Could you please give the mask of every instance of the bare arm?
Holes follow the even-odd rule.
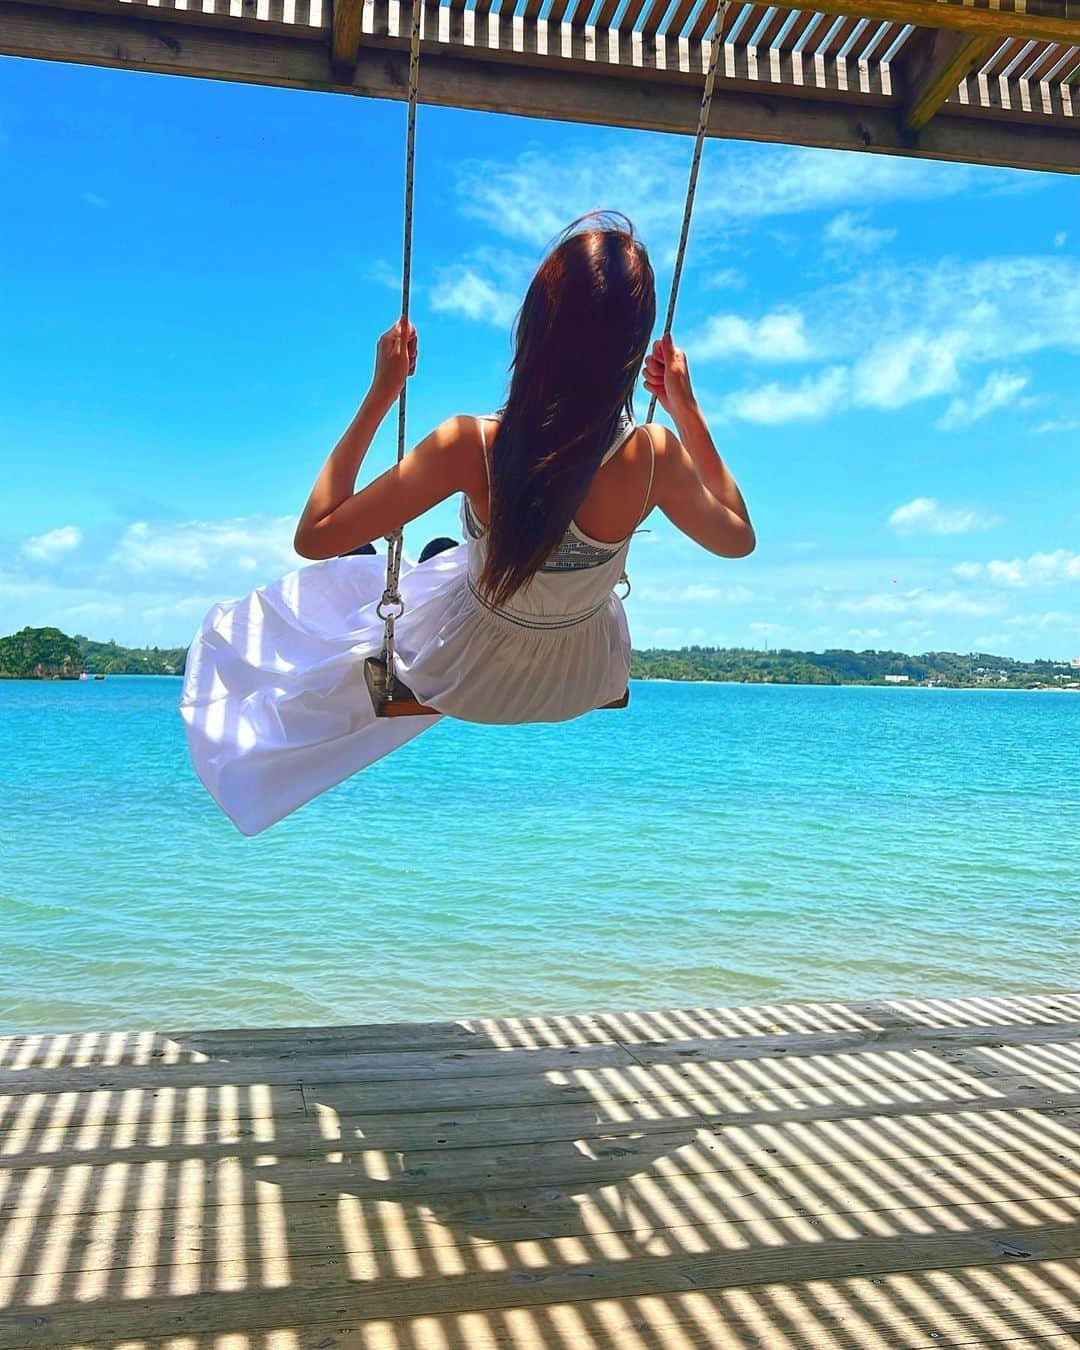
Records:
[[[358,412],[321,469],[298,522],[293,547],[303,558],[318,559],[333,557],[393,531],[469,484],[470,453],[475,447],[476,431],[473,419],[453,417],[423,439],[404,459],[357,493],[356,478],[375,433],[396,400],[406,377],[415,369],[416,352],[415,332],[405,337],[400,321],[379,340],[375,376]]]
[[[746,505],[735,479],[717,451],[706,422],[692,393],[684,354],[666,337],[656,344],[645,365],[645,383],[650,392],[654,392],[677,425],[678,437],[661,426],[655,428],[660,444],[654,501],[677,527],[708,550],[721,556],[742,557],[752,552],[757,542]]]

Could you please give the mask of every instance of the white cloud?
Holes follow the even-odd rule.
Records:
[[[359,268],[359,274],[362,279],[376,284],[393,291],[400,292],[402,280],[400,271],[389,264],[384,258],[373,258],[365,261]]]
[[[83,536],[82,530],[75,526],[64,526],[31,538],[24,543],[21,550],[24,556],[35,562],[52,563],[76,550],[82,544]]]
[[[1062,434],[1080,430],[1080,418],[1066,418],[1062,419],[1053,419],[1043,422],[1035,428],[1035,434]]]
[[[756,388],[737,391],[727,395],[722,402],[722,414],[762,425],[776,425],[797,420],[817,420],[834,411],[846,401],[850,385],[849,372],[842,367],[833,367],[805,378],[795,385],[784,385],[774,382]]]
[[[1039,613],[1023,613],[1015,615],[1005,620],[1007,626],[1042,632],[1049,628],[1080,631],[1080,613],[1071,614],[1058,610]]]
[[[806,336],[804,316],[797,310],[785,309],[770,312],[753,321],[734,315],[715,315],[708,319],[702,331],[689,337],[685,345],[689,355],[697,359],[708,360],[733,356],[743,356],[766,362],[802,361],[811,355],[811,348]]]
[[[959,395],[953,398],[937,423],[938,429],[949,430],[970,425],[984,418],[992,412],[1012,404],[1028,383],[1027,377],[1001,370],[990,372],[980,388],[969,397]]]
[[[432,308],[438,311],[458,314],[474,321],[505,327],[512,323],[522,298],[521,294],[502,289],[493,281],[467,265],[457,265],[443,270],[431,291],[430,300]]]
[[[704,290],[722,289],[729,289],[736,290],[745,288],[747,279],[744,274],[735,268],[725,267],[706,270],[701,283]]]
[[[1000,604],[990,599],[979,599],[968,596],[955,589],[941,592],[930,589],[913,588],[906,591],[877,592],[861,597],[837,600],[835,606],[840,612],[888,614],[913,613],[922,615],[944,614],[981,616],[1000,612]]]
[[[183,576],[214,574],[234,578],[250,578],[251,586],[295,567],[301,562],[291,545],[296,523],[293,516],[279,517],[249,516],[220,521],[195,521],[159,524],[136,522],[128,526],[108,562],[134,575],[157,574]]]
[[[918,400],[947,392],[958,383],[958,358],[966,339],[960,331],[937,332],[924,328],[885,336],[873,343],[853,367],[855,401],[874,408],[892,410]]]
[[[761,598],[745,585],[718,585],[711,583],[692,583],[685,586],[648,584],[640,588],[637,596],[644,604],[695,604],[720,602],[726,605],[745,605]]]
[[[976,530],[989,528],[999,523],[999,517],[989,516],[971,508],[945,508],[936,498],[918,497],[894,509],[888,519],[888,525],[896,534],[905,535],[927,533],[944,535],[966,533]]]
[[[823,232],[824,243],[834,254],[849,251],[865,254],[876,250],[892,240],[897,233],[895,229],[875,227],[869,224],[865,214],[845,210],[828,222]]]
[[[792,416],[818,416],[849,406],[894,410],[921,400],[948,394],[957,396],[942,418],[946,426],[974,420],[1019,397],[1023,377],[1000,370],[992,372],[975,395],[961,398],[959,391],[966,375],[980,366],[1002,363],[1046,349],[1080,352],[1080,263],[1072,259],[1015,257],[965,264],[948,259],[923,267],[912,265],[904,270],[878,267],[872,278],[861,274],[805,298],[791,312],[813,316],[812,342],[817,358],[831,364],[800,386],[796,393],[829,391],[830,399],[809,399],[809,413],[800,410],[801,398],[791,403],[777,385],[731,398],[727,413],[757,421],[786,421]],[[722,334],[732,346],[739,334],[754,335],[761,321],[743,319],[744,328]],[[770,415],[765,403],[780,395],[780,411]]]
[[[502,236],[543,247],[577,216],[601,207],[616,207],[630,216],[655,252],[676,240],[685,191],[685,165],[672,155],[666,137],[636,133],[632,144],[619,133],[555,156],[527,150],[510,162],[474,158],[458,165],[456,185],[462,214],[485,223]],[[962,166],[789,147],[740,146],[711,141],[706,146],[695,206],[695,239],[699,242],[764,220],[806,213],[944,196],[961,192],[971,182],[972,172]]]
[[[963,562],[954,567],[954,574],[965,580],[984,580],[997,585],[1013,588],[1053,585],[1080,580],[1080,553],[1072,553],[1063,548],[1054,551],[1034,553],[1027,558],[1017,558],[1010,560],[991,560],[987,562]]]
[[[470,320],[505,328],[514,320],[531,278],[532,261],[510,250],[487,246],[472,249],[452,264],[438,269],[429,296],[431,306],[435,311],[458,314]]]

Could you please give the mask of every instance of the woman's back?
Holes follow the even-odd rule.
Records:
[[[629,674],[630,640],[622,605],[614,589],[623,573],[631,537],[646,505],[651,488],[651,437],[641,432],[647,457],[628,453],[637,430],[629,417],[622,419],[585,498],[589,524],[599,521],[608,531],[621,530],[621,537],[592,535],[576,518],[536,572],[513,594],[495,603],[482,584],[490,532],[481,512],[491,508],[490,487],[462,495],[464,557],[443,554],[442,577],[432,577],[432,606],[412,604],[398,652],[403,678],[421,700],[462,720],[490,723],[568,720],[623,695]],[[646,470],[632,514],[627,514],[625,496],[616,496],[608,474],[625,455],[620,478]],[[477,428],[488,484],[494,419],[478,419]]]
[[[601,548],[616,548],[627,541],[651,509],[655,464],[654,441],[649,428],[635,424],[629,414],[622,414],[617,422],[614,436],[564,537],[564,543],[574,536]],[[498,416],[477,418],[477,442],[483,464],[482,474],[477,474],[475,486],[464,495],[474,524],[484,529],[491,516],[491,490],[490,457],[499,423]]]

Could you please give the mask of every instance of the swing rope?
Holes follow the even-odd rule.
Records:
[[[413,0],[408,80],[408,107],[405,174],[402,282],[402,319],[403,339],[407,346],[411,290],[415,142],[421,29],[424,0]],[[387,565],[385,587],[376,611],[385,624],[382,657],[385,674],[385,698],[392,700],[395,686],[394,663],[395,623],[404,613],[405,606],[399,591],[404,527],[400,526],[387,537]],[[407,375],[398,400],[396,461],[399,466],[404,459],[406,448]]]
[[[675,262],[663,333],[666,338],[671,332],[685,257],[705,134],[708,124],[719,55],[723,44],[723,32],[730,0],[718,0],[710,45],[710,59],[704,85],[687,188],[680,236]],[[658,399],[654,393],[649,404],[646,422],[652,423]]]
[[[408,106],[405,171],[402,286],[402,326],[407,340],[411,290],[415,139],[423,0],[413,0],[408,79]],[[682,222],[664,329],[665,337],[671,332],[687,244],[705,132],[708,122],[724,26],[730,0],[718,0],[711,41],[710,58],[701,103]],[[406,609],[399,590],[404,528],[400,526],[387,537],[387,563],[385,587],[376,609],[385,626],[382,652],[383,696],[387,702],[393,701],[396,682],[394,670],[395,625]],[[400,465],[405,456],[406,438],[407,376],[398,400],[397,452],[395,461]],[[653,395],[646,420],[652,422],[657,400]]]

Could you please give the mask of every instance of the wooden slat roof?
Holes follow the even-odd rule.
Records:
[[[731,4],[727,16],[710,134],[1076,172],[1080,164],[1080,0],[820,0],[816,5]],[[708,54],[715,0],[430,0],[425,11],[421,101],[589,122],[691,132]],[[0,0],[0,50],[12,54],[385,97],[403,97],[409,6],[396,0],[33,0]],[[907,117],[918,95],[919,116]]]

